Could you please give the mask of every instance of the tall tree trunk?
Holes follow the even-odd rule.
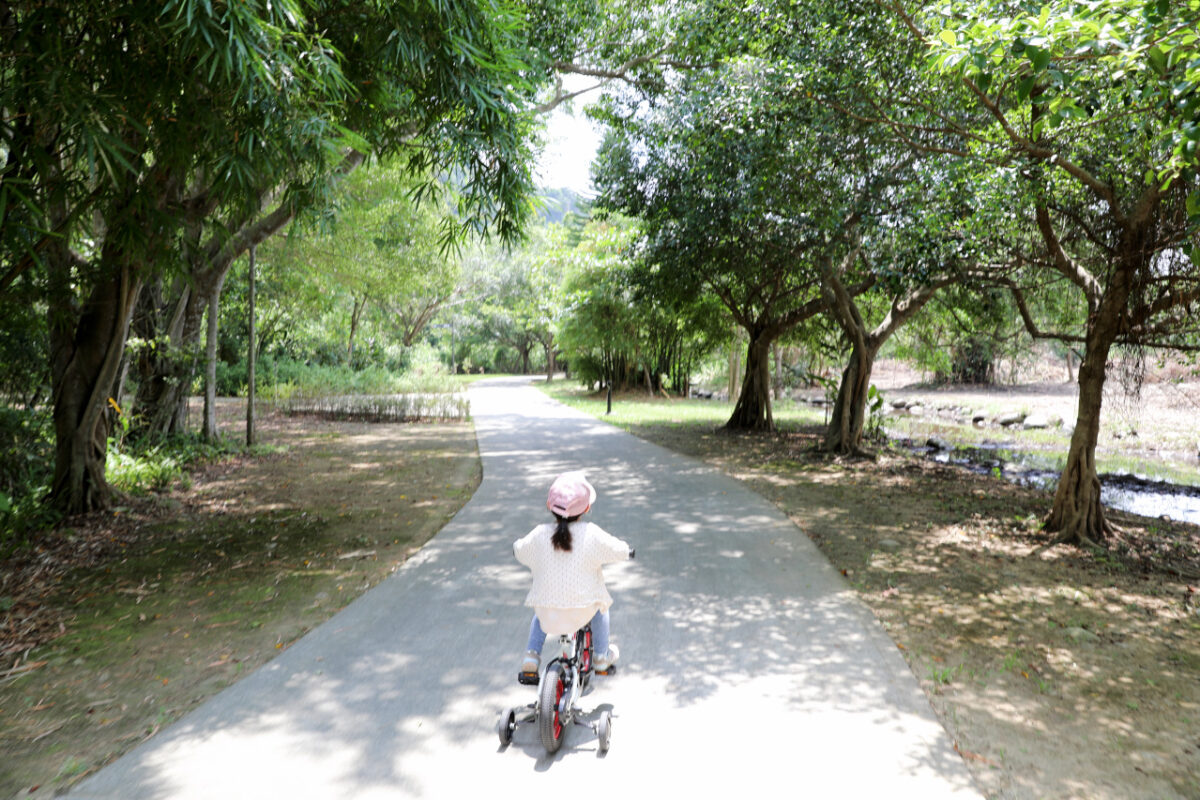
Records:
[[[248,276],[248,349],[247,358],[248,370],[247,393],[246,442],[247,447],[254,445],[256,440],[255,430],[257,346],[256,335],[256,247],[251,247],[249,253]]]
[[[94,289],[73,327],[65,308],[56,304],[51,309],[53,418],[56,440],[54,476],[48,500],[53,507],[70,514],[107,508],[112,500],[105,474],[109,425],[105,410],[119,367],[134,307],[141,289],[141,282],[126,264],[111,279],[99,283]]]
[[[204,417],[202,429],[203,438],[207,441],[214,441],[220,436],[216,416],[216,375],[220,286],[221,280],[209,297],[206,337]]]
[[[849,361],[844,370],[823,446],[827,451],[844,455],[864,455],[861,444],[866,414],[866,407],[873,365],[878,349],[869,343],[855,344],[852,349]]]
[[[353,304],[351,322],[347,346],[347,355],[346,357],[347,365],[352,367],[353,363],[353,352],[355,339],[368,298],[365,294],[360,302],[357,297],[351,299]]]
[[[844,371],[823,447],[828,451],[845,455],[853,454],[866,455],[861,446],[873,365],[880,349],[890,336],[916,314],[942,288],[952,282],[952,278],[942,277],[893,297],[888,313],[878,325],[870,330],[854,299],[856,295],[842,283],[840,276],[846,269],[834,270],[831,259],[825,258],[822,265],[822,291],[829,308],[851,343],[851,357]]]
[[[736,333],[730,346],[731,348],[728,373],[728,394],[730,399],[732,399],[739,386],[739,379],[741,376],[741,359],[740,336]]]
[[[1076,424],[1064,469],[1060,477],[1053,506],[1045,522],[1046,530],[1059,533],[1057,542],[1099,547],[1112,532],[1111,524],[1106,520],[1101,500],[1101,486],[1095,460],[1108,356],[1123,324],[1134,277],[1143,265],[1138,231],[1127,232],[1121,254],[1120,266],[1115,270],[1088,319],[1083,357],[1077,371],[1079,392]]]
[[[182,432],[186,425],[186,401],[193,373],[194,344],[198,343],[202,306],[195,302],[195,294],[185,281],[179,280],[174,301],[168,304],[163,300],[161,285],[144,292],[132,325],[136,335],[144,341],[153,342],[153,346],[143,348],[138,354],[137,367],[139,378],[135,407],[139,416],[139,429],[153,437]]]
[[[201,321],[212,292],[217,292],[238,255],[277,233],[292,220],[295,211],[289,204],[281,204],[270,212],[241,222],[232,236],[225,236],[226,224],[211,226],[223,233],[211,236],[207,245],[200,246],[198,224],[215,221],[210,219],[192,219],[188,228],[195,232],[196,247],[186,268],[188,272],[171,307],[165,352],[143,366],[136,407],[144,414],[143,429],[152,434],[167,434],[186,430],[187,399],[195,372],[201,334]],[[364,161],[365,155],[352,151],[346,155],[338,170],[343,175],[349,174]],[[144,338],[158,339],[159,331],[151,331],[149,336],[139,332]],[[270,193],[265,191],[262,196],[265,203]]]
[[[765,332],[751,332],[747,355],[745,375],[733,414],[725,425],[726,429],[738,429],[771,431],[775,429],[772,416],[770,396],[771,392],[769,371],[770,349],[774,336]]]
[[[1059,533],[1058,542],[1097,546],[1111,534],[1111,525],[1107,522],[1101,502],[1101,486],[1095,461],[1095,452],[1100,426],[1107,357],[1110,347],[1108,341],[1089,341],[1084,358],[1078,369],[1079,394],[1076,423],[1064,468],[1059,480],[1054,502],[1045,522],[1046,530]]]
[[[777,344],[772,344],[772,351],[774,363],[773,380],[773,397],[777,401],[783,398],[783,348]]]

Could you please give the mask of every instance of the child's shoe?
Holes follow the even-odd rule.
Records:
[[[533,650],[528,650],[521,663],[518,673],[518,679],[519,683],[527,685],[537,685],[540,666],[540,652]]]
[[[593,667],[594,671],[600,674],[608,673],[618,660],[619,656],[619,650],[615,644],[610,644],[606,654],[594,656]]]

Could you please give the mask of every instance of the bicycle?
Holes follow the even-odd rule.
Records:
[[[538,700],[528,706],[512,708],[502,713],[498,726],[498,734],[502,747],[510,744],[518,725],[537,721],[541,743],[549,755],[556,753],[561,747],[567,727],[573,724],[591,728],[597,737],[599,751],[604,754],[609,750],[612,728],[612,716],[609,710],[602,710],[595,724],[582,720],[584,713],[576,703],[588,687],[593,674],[615,675],[617,664],[612,664],[603,672],[596,672],[593,667],[592,631],[588,623],[575,632],[559,636],[560,654],[547,663],[539,679],[535,679],[537,674],[519,673],[518,680],[522,685],[538,685]],[[631,548],[630,559],[635,554]]]

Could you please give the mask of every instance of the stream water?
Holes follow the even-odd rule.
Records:
[[[1005,443],[987,443],[971,447],[936,446],[907,439],[900,439],[895,442],[900,446],[939,462],[957,465],[977,473],[994,475],[1011,481],[1040,488],[1054,488],[1063,466],[1061,453],[1017,450]],[[1147,517],[1162,517],[1200,525],[1200,487],[1169,482],[1146,476],[1121,473],[1107,473],[1100,476],[1102,502],[1107,506]]]

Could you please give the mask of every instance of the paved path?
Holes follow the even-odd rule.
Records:
[[[528,798],[552,792],[603,791],[602,797],[733,797],[768,788],[792,798],[980,798],[895,646],[806,537],[768,502],[703,464],[669,453],[555,403],[516,381],[479,384],[470,391],[485,475],[476,495],[442,531],[398,572],[252,675],[75,788],[71,798],[199,798],[456,798],[474,790],[492,798]],[[552,759],[541,750],[534,724],[519,728],[510,747],[501,749],[494,730],[501,709],[533,701],[533,690],[514,682],[529,613],[521,606],[529,576],[512,558],[511,542],[544,518],[544,493],[555,473],[584,467],[600,494],[590,518],[637,547],[638,560],[607,569],[613,606],[613,637],[622,646],[622,671],[598,680],[582,706],[614,710],[612,748],[603,758],[589,729],[572,728],[562,750]]]

